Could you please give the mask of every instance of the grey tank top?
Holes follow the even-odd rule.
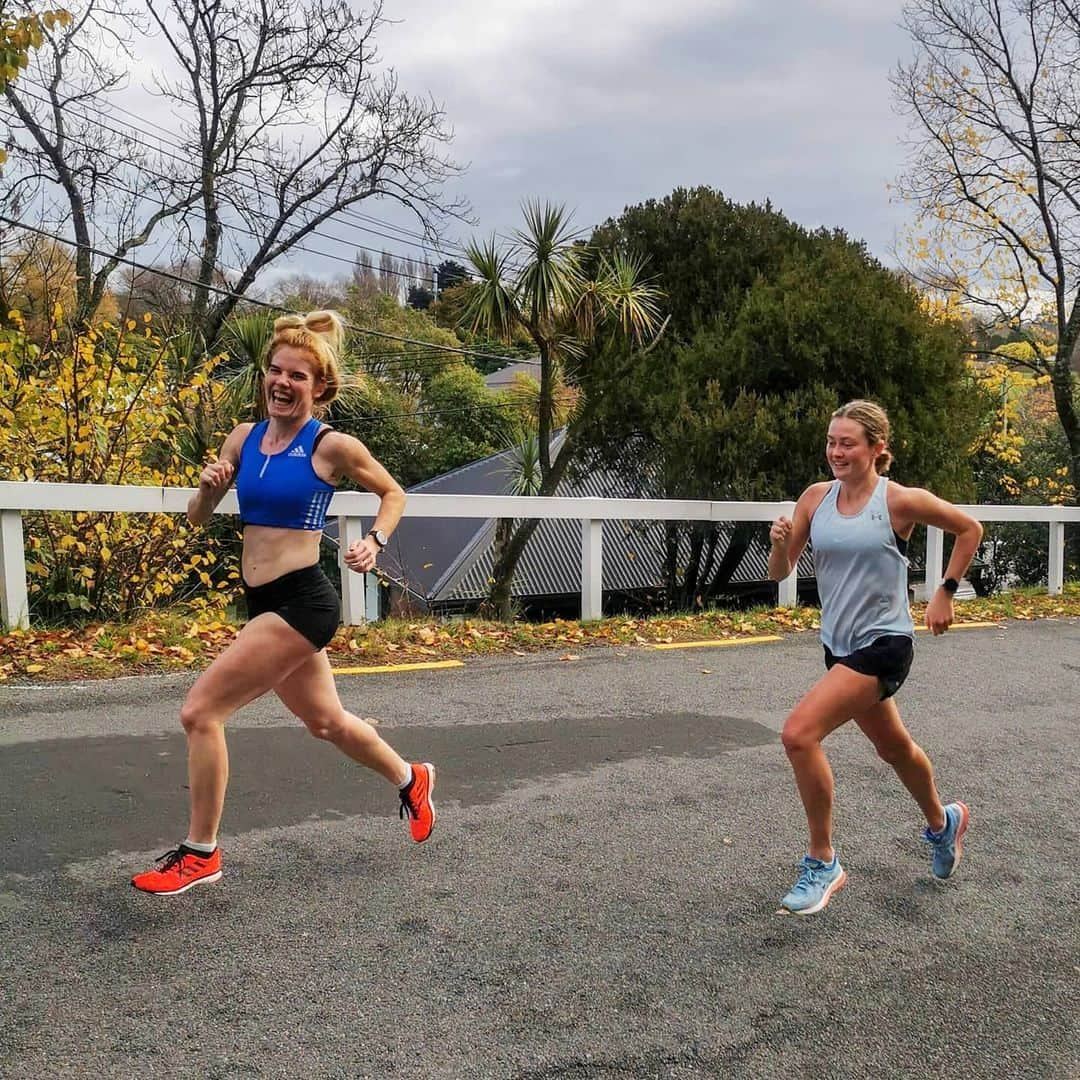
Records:
[[[882,475],[865,507],[855,515],[841,515],[836,504],[841,482],[835,479],[811,519],[810,536],[821,605],[821,641],[835,656],[847,656],[884,635],[901,635],[915,638],[908,597],[908,560],[899,549],[890,519],[886,495],[888,480]]]

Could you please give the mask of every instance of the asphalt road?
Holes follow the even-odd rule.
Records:
[[[270,697],[243,711],[230,727],[233,778],[222,839],[226,875],[220,883],[168,900],[137,894],[127,879],[182,836],[185,819],[184,746],[176,716],[189,678],[132,679],[63,688],[0,689],[0,1076],[371,1077],[375,1078],[1054,1077],[1079,1076],[1080,894],[1078,883],[1080,624],[1047,621],[919,640],[914,671],[898,700],[913,732],[935,761],[942,793],[972,806],[965,861],[951,883],[933,882],[914,804],[852,724],[828,740],[838,784],[838,847],[850,881],[821,916],[801,919],[776,913],[805,845],[801,813],[777,734],[786,712],[820,670],[820,648],[810,635],[736,650],[586,651],[573,663],[552,654],[477,661],[460,670],[341,678],[346,706],[379,719],[384,733],[405,755],[437,763],[439,824],[428,844],[415,846],[397,817],[395,792],[311,738]]]

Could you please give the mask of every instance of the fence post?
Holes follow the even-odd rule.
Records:
[[[797,595],[798,569],[797,564],[788,576],[778,582],[778,593],[777,606],[795,608],[798,603]]]
[[[27,591],[22,516],[20,510],[2,510],[0,514],[0,614],[5,629],[29,627],[28,595]]]
[[[1064,576],[1064,522],[1058,521],[1051,521],[1049,527],[1048,595],[1059,595],[1063,592]]]
[[[361,575],[351,570],[345,563],[345,553],[352,544],[363,539],[364,532],[362,519],[354,517],[338,517],[339,562],[341,577],[342,601],[342,623],[347,626],[363,625],[367,620],[367,612],[365,580],[369,575]]]
[[[929,601],[943,579],[944,553],[944,532],[939,528],[932,526],[927,526],[925,571],[924,584],[916,589],[916,598],[923,601]]]
[[[364,575],[365,585],[364,595],[365,599],[365,619],[369,622],[378,622],[381,616],[380,607],[380,580],[378,574],[373,571]]]
[[[598,619],[602,618],[602,551],[603,521],[585,519],[582,523],[582,577],[581,616],[582,620]]]

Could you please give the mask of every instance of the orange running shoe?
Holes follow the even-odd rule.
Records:
[[[214,883],[222,877],[220,849],[207,856],[191,851],[181,844],[177,848],[167,852],[156,860],[161,865],[156,869],[134,876],[131,882],[134,887],[142,891],[158,895],[179,895],[196,885]]]
[[[435,822],[435,814],[431,794],[435,785],[435,769],[431,763],[412,763],[413,777],[408,786],[400,791],[401,806],[399,810],[399,819],[408,816],[410,831],[414,842],[424,842],[430,835]]]

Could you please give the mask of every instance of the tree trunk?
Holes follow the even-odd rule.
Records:
[[[1077,415],[1074,393],[1075,377],[1072,364],[1080,339],[1080,295],[1074,297],[1072,310],[1067,321],[1064,317],[1063,299],[1059,294],[1058,351],[1051,373],[1051,381],[1056,411],[1068,444],[1070,461],[1070,476],[1076,496],[1073,502],[1080,502],[1080,419]]]
[[[490,602],[498,619],[509,622],[512,618],[511,595],[514,574],[524,549],[539,523],[539,519],[529,519],[517,522],[501,554],[497,554],[492,571],[493,582],[490,593]],[[577,435],[583,428],[588,412],[587,407],[568,432],[557,456],[542,479],[537,495],[541,497],[553,495],[566,472],[574,453]],[[545,449],[541,443],[541,457]]]
[[[705,603],[711,602],[719,589],[728,584],[750,546],[756,526],[745,523],[735,525],[729,544],[711,581],[707,582],[703,591]]]
[[[690,525],[691,535],[689,556],[679,596],[679,610],[689,610],[693,608],[698,585],[702,554],[704,549],[704,530],[700,523],[695,522]]]

